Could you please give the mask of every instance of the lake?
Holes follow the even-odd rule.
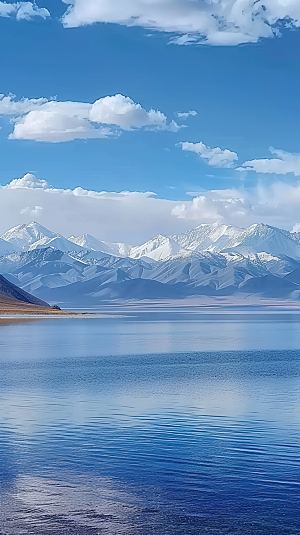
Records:
[[[260,312],[249,314],[238,312],[200,314],[193,310],[136,312],[125,317],[109,319],[61,319],[0,323],[0,417],[1,535],[103,535],[127,534],[132,535],[283,535],[300,534],[300,314]]]

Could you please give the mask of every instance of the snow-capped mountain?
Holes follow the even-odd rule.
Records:
[[[179,244],[175,242],[172,238],[159,235],[140,246],[136,246],[131,248],[128,255],[132,258],[140,258],[145,257],[150,258],[157,261],[162,261],[166,259],[176,255],[181,252],[181,248]]]
[[[5,241],[24,250],[51,247],[67,252],[72,250],[77,252],[82,250],[95,251],[108,255],[120,257],[128,257],[136,259],[144,257],[157,261],[164,261],[168,259],[189,256],[195,252],[205,251],[216,253],[234,252],[249,258],[252,254],[264,252],[276,256],[285,255],[296,259],[300,258],[300,240],[298,234],[266,225],[260,224],[253,225],[246,229],[242,229],[224,225],[218,223],[201,225],[180,235],[165,236],[159,235],[141,245],[131,246],[121,243],[111,243],[99,240],[90,235],[86,234],[77,237],[71,236],[67,239],[61,235],[53,232],[35,222],[28,225],[20,225],[4,233],[1,238]]]
[[[81,247],[73,243],[67,239],[60,235],[55,236],[50,238],[46,237],[41,238],[41,239],[34,242],[29,246],[27,250],[44,249],[50,247],[60,250],[64,252],[75,251],[81,251],[82,249]]]
[[[171,238],[184,249],[190,251],[199,251],[222,252],[231,251],[242,254],[245,256],[262,252],[278,255],[285,255],[294,258],[300,258],[300,244],[290,232],[266,225],[260,224],[253,225],[246,229],[239,229],[232,226],[227,226],[216,223],[211,225],[201,225],[192,230],[177,236],[175,235]]]
[[[29,246],[38,241],[44,238],[48,238],[49,239],[54,238],[58,235],[35,222],[33,222],[27,225],[25,224],[19,225],[9,230],[2,235],[1,239],[6,241],[21,248],[22,249],[27,250]]]
[[[0,271],[11,282],[42,299],[51,303],[58,303],[90,305],[102,300],[119,299],[130,299],[183,298],[192,296],[253,295],[293,299],[300,299],[300,236],[271,226],[257,224],[245,229],[241,229],[216,223],[211,225],[201,225],[183,234],[168,236],[159,235],[141,245],[131,247],[121,243],[110,243],[99,240],[87,234],[77,237],[72,236],[68,239],[47,229],[36,223],[21,225],[6,232],[0,242]]]
[[[260,224],[253,225],[246,229],[242,229],[216,223],[212,224],[203,224],[191,230],[179,235],[173,235],[169,237],[162,236],[158,236],[140,246],[131,248],[129,255],[134,258],[139,258],[143,256],[152,258],[156,260],[164,260],[177,257],[187,257],[195,252],[206,251],[214,253],[223,253],[231,251],[246,257],[262,252],[277,255],[285,255],[294,258],[300,258],[300,240],[290,232],[266,225]]]
[[[21,251],[21,248],[16,245],[11,244],[11,243],[4,240],[0,238],[0,256],[3,256],[10,253],[14,252]]]
[[[238,237],[233,237],[228,243],[226,249],[230,249],[243,254],[247,256],[253,252],[258,253],[263,252],[275,255],[285,255],[294,258],[300,258],[300,244],[294,240],[291,234],[287,231],[266,225],[256,224],[241,232]]]
[[[124,257],[128,256],[131,248],[132,247],[123,243],[111,243],[103,241],[98,240],[89,234],[85,234],[77,237],[71,235],[68,239],[69,241],[79,246],[92,251],[98,251],[107,254]]]
[[[226,248],[231,239],[238,238],[242,230],[232,226],[228,226],[217,223],[212,224],[202,224],[191,230],[179,235],[174,235],[170,237],[183,249],[190,251],[203,251],[208,250],[211,252],[219,252]]]

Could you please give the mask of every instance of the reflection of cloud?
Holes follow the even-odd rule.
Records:
[[[26,475],[20,475],[15,482],[14,495],[9,508],[9,517],[5,523],[6,532],[12,532],[16,535],[26,532],[33,533],[36,529],[40,533],[50,532],[49,525],[49,519],[51,519],[51,532],[61,533],[67,530],[79,530],[88,528],[101,529],[101,532],[122,534],[129,533],[132,526],[133,516],[137,514],[138,508],[142,506],[141,500],[125,490],[112,479],[101,477],[94,477],[87,482],[87,475],[65,480],[57,480],[44,477],[33,477]]]
[[[201,385],[201,391],[199,391],[199,383],[192,394],[192,407],[191,411],[196,415],[210,415],[220,417],[240,418],[248,412],[250,401],[247,392],[244,391],[241,385],[232,381],[220,380],[212,384],[208,381],[204,381]]]
[[[52,423],[55,416],[58,416],[59,405],[56,414],[55,407],[50,412],[48,407],[51,403],[51,399],[42,393],[38,397],[38,403],[36,403],[36,397],[32,399],[32,392],[25,391],[21,392],[6,392],[5,396],[1,397],[0,412],[0,421],[10,421],[10,428],[13,433],[27,437],[33,436],[38,431],[42,425],[48,425]]]

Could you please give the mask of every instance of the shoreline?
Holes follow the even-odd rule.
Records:
[[[53,314],[55,315],[39,313],[39,314],[30,313],[10,314],[2,314],[0,311],[0,322],[8,320],[35,319],[33,320],[41,319],[39,320],[48,319],[107,319],[122,318],[126,316],[122,315],[104,314],[98,313],[84,313],[86,312],[78,313],[72,313],[72,312],[65,314]]]
[[[194,298],[182,300],[135,300],[103,302],[93,306],[82,307],[70,304],[71,310],[66,310],[68,303],[60,303],[65,309],[60,310],[22,303],[15,305],[0,302],[0,323],[15,320],[29,320],[62,319],[66,318],[73,319],[111,319],[140,317],[148,314],[157,315],[171,314],[176,316],[177,314],[190,316],[213,315],[234,315],[271,314],[286,313],[295,314],[300,313],[300,302],[276,299],[259,299],[251,297],[244,299],[226,297],[215,299],[207,298]]]
[[[155,313],[170,312],[174,313],[219,314],[224,314],[231,313],[240,314],[263,313],[267,312],[272,313],[281,312],[300,313],[300,302],[276,299],[257,299],[253,298],[243,299],[239,299],[223,298],[219,299],[205,298],[194,298],[183,300],[145,300],[141,301],[137,300],[119,301],[103,302],[96,305],[79,306],[73,305],[74,312],[79,313],[83,312],[101,314],[132,314],[144,312]],[[67,303],[62,303],[62,306],[67,306]]]

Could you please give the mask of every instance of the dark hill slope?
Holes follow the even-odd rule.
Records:
[[[8,281],[7,279],[0,275],[0,300],[4,301],[8,298],[24,303],[50,308],[50,305],[41,299],[37,298],[23,290],[14,284]]]
[[[56,308],[52,308],[48,303],[37,298],[23,290],[0,275],[0,323],[7,320],[3,318],[7,316],[24,315],[28,316],[33,315],[66,315],[71,314]]]

